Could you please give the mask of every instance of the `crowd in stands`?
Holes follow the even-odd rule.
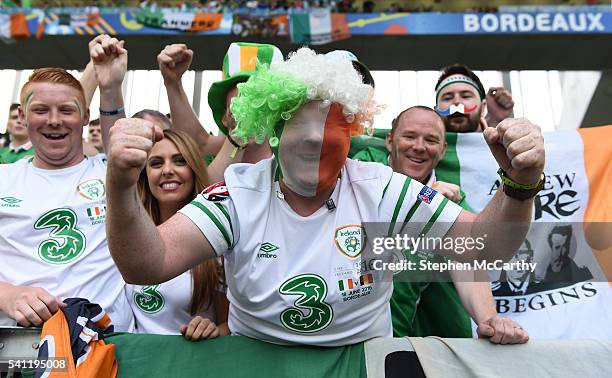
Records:
[[[448,11],[432,3],[404,2],[382,3],[368,0],[364,1],[342,0],[295,0],[291,1],[283,0],[198,0],[123,0],[119,1],[99,0],[92,1],[84,0],[35,0],[28,2],[28,7],[43,8],[62,8],[71,7],[75,8],[94,7],[102,8],[107,7],[140,7],[194,9],[206,12],[217,13],[239,10],[247,11],[272,12],[285,12],[291,10],[305,10],[315,8],[329,8],[332,12],[349,13],[361,13],[384,12],[390,13],[405,12],[419,12]],[[489,5],[485,6],[476,5],[465,9],[466,11],[483,12],[496,12],[498,7]],[[23,2],[16,0],[3,2],[1,6],[5,8],[20,7]]]
[[[477,1],[454,4],[432,1],[378,1],[366,0],[362,1],[346,0],[197,0],[122,0],[118,1],[102,0],[34,0],[23,2],[19,0],[9,0],[1,2],[0,7],[9,8],[24,6],[37,8],[96,7],[139,7],[197,9],[207,12],[216,13],[239,10],[246,11],[258,11],[285,12],[291,10],[304,10],[323,7],[328,8],[333,12],[348,13],[361,13],[384,12],[390,13],[405,12],[467,12],[494,13],[498,11],[498,6],[494,4],[483,4]],[[570,5],[585,5],[608,4],[604,1],[587,1],[581,2],[574,2]]]
[[[102,34],[89,43],[90,60],[80,82],[61,68],[36,68],[20,92],[20,103],[11,105],[8,129],[11,141],[0,153],[0,182],[0,260],[0,325],[40,326],[69,306],[63,299],[79,296],[99,304],[109,315],[117,331],[180,335],[192,341],[236,334],[275,343],[338,346],[361,342],[374,337],[415,336],[470,337],[474,334],[497,344],[526,343],[530,333],[515,320],[498,314],[485,272],[450,272],[445,282],[435,282],[428,276],[415,280],[360,264],[357,257],[365,253],[362,222],[390,222],[389,232],[438,237],[488,236],[488,248],[458,252],[446,247],[405,256],[408,260],[472,262],[484,258],[510,259],[521,246],[531,221],[534,198],[544,186],[544,142],[540,129],[528,120],[510,118],[514,104],[511,93],[501,87],[485,89],[477,75],[461,64],[444,67],[433,91],[436,95],[435,107],[415,106],[398,113],[385,137],[385,151],[365,149],[348,160],[351,137],[372,129],[373,116],[385,108],[374,102],[375,81],[365,65],[351,52],[337,50],[323,55],[303,47],[286,59],[275,45],[233,42],[222,60],[223,80],[213,83],[207,98],[221,135],[208,135],[190,106],[181,81],[195,54],[186,44],[168,45],[156,56],[171,109],[169,116],[147,108],[126,119],[121,85],[127,70],[128,53],[121,40]],[[437,179],[435,171],[447,148],[446,132],[482,134],[499,166],[502,185],[481,213],[471,213],[460,186]],[[100,120],[89,120],[89,105],[96,87],[100,90]],[[508,220],[518,224],[511,232],[499,225]],[[421,230],[404,230],[405,225],[425,224]],[[82,141],[83,127],[89,124],[89,141]]]

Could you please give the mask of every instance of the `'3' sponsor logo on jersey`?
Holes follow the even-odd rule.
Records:
[[[78,258],[84,252],[86,245],[86,237],[77,227],[78,222],[76,214],[70,208],[61,208],[51,210],[43,215],[35,222],[34,227],[36,230],[49,229],[49,237],[41,242],[38,248],[38,254],[42,260],[52,264],[63,264],[71,262]]]
[[[327,284],[323,278],[315,274],[302,274],[289,279],[283,283],[279,289],[280,294],[285,295],[295,295],[300,297],[294,301],[295,307],[289,308],[285,310],[281,313],[280,319],[283,326],[295,332],[302,333],[311,333],[323,330],[331,324],[333,317],[333,310],[331,306],[325,302],[328,290]]]

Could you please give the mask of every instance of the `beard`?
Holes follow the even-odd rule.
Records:
[[[475,112],[467,114],[460,114],[456,113],[452,115],[443,118],[446,130],[446,131],[451,132],[464,133],[471,132],[475,132],[479,131],[480,123],[481,112]]]

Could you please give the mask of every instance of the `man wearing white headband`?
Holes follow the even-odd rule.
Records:
[[[492,87],[486,94],[480,79],[467,67],[460,65],[452,65],[444,68],[435,86],[436,98],[436,110],[444,120],[447,131],[456,132],[482,132],[484,127],[480,124],[486,121],[489,127],[494,127],[503,120],[511,116],[514,103],[510,92],[502,87]],[[486,117],[482,120],[485,106],[487,110]]]
[[[370,126],[370,120],[378,108],[372,100],[373,88],[365,84],[349,60],[331,60],[303,47],[282,63],[261,67],[244,83],[239,84],[239,95],[231,101],[231,110],[237,125],[232,135],[238,141],[269,142],[275,156],[254,164],[234,164],[225,171],[225,181],[213,185],[165,223],[156,228],[137,199],[136,182],[154,141],[163,137],[160,129],[147,121],[132,119],[118,121],[111,131],[111,145],[109,155],[107,225],[111,252],[126,281],[139,284],[153,284],[171,279],[206,259],[224,256],[230,303],[229,325],[232,333],[280,344],[303,344],[323,346],[341,346],[392,335],[389,301],[393,287],[390,270],[381,270],[364,263],[362,254],[372,242],[362,226],[366,222],[388,222],[392,225],[409,225],[406,234],[449,238],[487,234],[487,247],[482,251],[468,250],[460,254],[450,249],[437,251],[458,261],[492,258],[510,259],[529,227],[534,195],[543,184],[544,148],[540,130],[526,120],[507,120],[494,129],[485,130],[484,135],[506,176],[509,187],[497,193],[480,215],[468,213],[433,190],[380,164],[356,162],[347,158],[350,135]],[[528,335],[517,325],[505,333],[490,336],[500,343],[523,343]],[[520,227],[510,234],[499,222],[517,222]]]

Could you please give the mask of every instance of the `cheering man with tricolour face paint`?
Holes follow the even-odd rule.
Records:
[[[111,253],[126,280],[137,284],[155,284],[174,277],[206,259],[224,255],[230,305],[229,326],[232,333],[281,344],[300,344],[335,346],[357,343],[371,338],[392,335],[389,299],[393,288],[389,271],[379,270],[359,260],[367,242],[363,222],[384,222],[428,225],[421,231],[431,237],[454,237],[486,231],[491,247],[478,254],[471,250],[451,257],[463,262],[495,256],[509,260],[529,227],[534,190],[498,192],[483,213],[476,215],[465,211],[433,190],[381,164],[359,162],[347,159],[350,135],[368,127],[378,108],[372,100],[373,88],[365,84],[349,60],[332,60],[303,47],[282,63],[262,67],[245,83],[238,84],[239,95],[231,101],[231,111],[237,124],[232,136],[239,141],[269,142],[275,156],[254,164],[234,164],[225,171],[225,180],[210,187],[177,214],[156,228],[145,213],[136,196],[136,182],[153,143],[162,137],[161,129],[144,120],[119,120],[111,131],[111,146],[109,154],[107,228]],[[525,120],[508,120],[495,129],[484,130],[486,139],[507,176],[526,187],[541,182],[544,159],[543,142],[539,129]],[[525,341],[526,334],[518,326],[497,342],[510,343]],[[497,225],[505,221],[519,222],[521,227],[511,237]],[[504,147],[524,138],[534,143],[520,143],[509,153]],[[418,237],[420,230],[410,230],[410,236]]]
[[[446,131],[457,132],[480,132],[484,131],[483,122],[493,128],[503,120],[511,116],[514,103],[510,92],[502,87],[492,87],[485,95],[485,90],[478,76],[467,67],[458,64],[444,67],[435,87],[436,97],[436,111],[444,120]],[[485,112],[485,107],[487,111],[484,118]]]

